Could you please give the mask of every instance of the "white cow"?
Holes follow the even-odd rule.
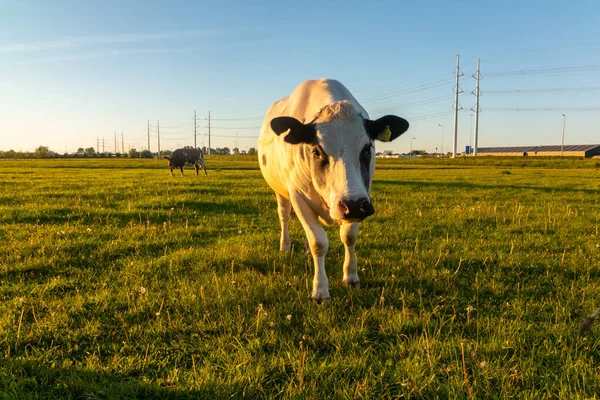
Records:
[[[340,235],[345,247],[343,281],[354,287],[359,286],[355,248],[360,222],[375,212],[369,197],[375,165],[374,140],[387,141],[394,140],[408,129],[409,123],[400,117],[388,115],[374,121],[370,120],[366,111],[340,82],[328,79],[304,81],[287,97],[274,103],[268,111],[262,125],[258,146],[258,154],[261,171],[268,184],[276,193],[281,230],[280,251],[290,251],[290,241],[288,228],[292,206],[306,233],[307,240],[315,265],[312,298],[319,303],[330,298],[324,260],[328,247],[328,238],[321,223],[331,225],[337,220],[340,224]]]

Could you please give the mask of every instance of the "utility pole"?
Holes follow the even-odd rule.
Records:
[[[196,110],[194,110],[194,148],[197,148],[196,130]]]
[[[443,153],[444,145],[444,126],[442,124],[438,124],[439,127],[442,127],[442,132],[441,149],[441,157],[439,158],[443,158],[444,152]]]
[[[477,72],[473,76],[476,80],[476,88],[474,94],[476,98],[476,102],[475,107],[471,109],[475,115],[473,143],[473,156],[477,158],[478,152],[478,125],[480,108],[479,105],[480,90],[479,85],[481,77],[480,68],[480,59],[478,59],[477,64]]]
[[[102,141],[102,148],[103,150],[102,152],[104,155],[105,151],[105,141],[103,136]]]
[[[566,119],[566,115],[564,114],[562,114],[563,118],[563,125],[562,134],[561,151],[561,156],[564,156],[564,139],[565,131]]]
[[[114,132],[114,152],[116,156],[117,150],[117,144],[116,133],[116,129]]]
[[[159,121],[157,121],[157,128],[158,144],[158,155],[160,158],[160,132]]]
[[[122,149],[122,154],[124,154],[124,141],[123,137],[124,138],[123,132],[122,130],[121,140],[122,138],[121,142],[122,146],[121,145]]]
[[[208,153],[210,156],[211,152],[211,127],[210,110],[208,113],[208,149]]]
[[[99,137],[97,137],[97,140],[96,153],[99,154]]]
[[[147,122],[147,135],[148,149],[150,152],[150,130],[149,119]]]
[[[454,112],[454,122],[453,139],[453,143],[452,158],[456,158],[457,148],[457,142],[458,120],[458,111],[462,109],[458,101],[459,93],[463,92],[459,85],[459,77],[464,75],[460,70],[460,57],[461,56],[457,55],[456,78],[455,97],[455,101],[453,106]]]

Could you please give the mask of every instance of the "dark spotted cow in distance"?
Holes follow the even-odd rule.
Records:
[[[173,169],[179,168],[182,176],[183,176],[184,172],[184,166],[189,165],[193,165],[198,176],[199,172],[199,165],[201,165],[206,176],[207,174],[206,168],[203,159],[203,153],[201,149],[199,148],[184,147],[186,148],[177,149],[172,153],[171,157],[165,156],[163,157],[169,161],[170,174],[173,176]]]

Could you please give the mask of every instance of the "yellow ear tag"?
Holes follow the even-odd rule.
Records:
[[[389,128],[389,125],[386,125],[384,130],[383,130],[378,134],[377,139],[385,142],[390,140],[392,133]]]

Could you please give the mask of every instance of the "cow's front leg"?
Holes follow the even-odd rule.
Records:
[[[173,176],[173,169],[175,168],[171,167],[170,168],[170,175]]]
[[[199,174],[199,166],[197,162],[194,165],[195,170],[196,174],[197,177]]]
[[[184,176],[184,167],[180,167],[179,170],[180,168],[181,176]]]
[[[345,256],[343,270],[343,281],[353,287],[358,288],[360,284],[357,272],[357,263],[355,253],[355,244],[357,239],[360,223],[356,222],[354,223],[342,223],[340,227],[340,236],[345,248]]]
[[[317,215],[305,200],[297,193],[291,196],[291,202],[297,216],[304,228],[312,255],[315,269],[313,281],[312,297],[314,301],[319,302],[325,301],[330,299],[328,284],[328,280],[325,269],[324,261],[328,248],[328,239],[325,231],[319,221]]]
[[[278,209],[277,209],[281,227],[280,251],[285,252],[289,251],[291,247],[289,232],[289,225],[291,209],[291,201],[278,194],[275,196],[277,197]]]

